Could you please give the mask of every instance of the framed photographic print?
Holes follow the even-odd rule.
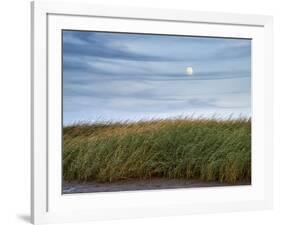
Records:
[[[71,3],[32,2],[32,89],[32,210],[32,219],[34,224],[58,222],[158,216],[165,215],[181,215],[191,213],[218,212],[272,208],[273,119],[272,18],[268,16],[245,15],[136,8],[123,8]]]

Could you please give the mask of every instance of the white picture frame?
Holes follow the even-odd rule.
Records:
[[[163,216],[170,215],[183,215],[191,213],[220,212],[244,210],[267,209],[272,208],[273,198],[273,76],[272,16],[230,14],[142,8],[112,7],[98,5],[36,1],[32,3],[32,126],[32,147],[31,151],[32,175],[31,219],[34,224],[126,218]],[[57,75],[61,73],[61,42],[59,41],[62,29],[79,29],[133,32],[164,33],[215,36],[247,37],[253,39],[252,64],[252,102],[253,118],[252,133],[252,185],[244,187],[213,187],[201,189],[183,189],[113,193],[100,193],[78,194],[63,196],[61,192],[61,158],[59,149],[61,145],[61,77]],[[187,33],[185,28],[189,28]]]

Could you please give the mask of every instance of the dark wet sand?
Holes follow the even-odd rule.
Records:
[[[225,183],[215,182],[208,182],[197,180],[172,179],[160,178],[153,178],[151,179],[142,180],[136,179],[132,179],[124,181],[120,181],[109,183],[88,182],[80,183],[75,181],[71,182],[63,181],[63,194],[80,193],[106,192],[128,191],[143,190],[171,189],[180,188],[189,188],[206,187],[227,186],[248,185],[251,183],[247,182],[241,182],[234,185]]]

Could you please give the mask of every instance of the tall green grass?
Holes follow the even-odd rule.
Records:
[[[251,123],[250,119],[225,120],[207,119],[166,119],[168,120],[146,121],[142,121],[134,123],[113,123],[79,124],[68,126],[63,128],[63,175],[65,180],[69,180],[109,182],[131,178],[136,178],[145,179],[156,177],[191,179],[200,179],[206,181],[215,181],[233,183],[244,181],[250,182],[251,178]]]

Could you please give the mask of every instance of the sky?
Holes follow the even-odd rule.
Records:
[[[240,116],[245,117],[251,117],[251,40],[245,39],[180,36],[173,35],[141,34],[83,31],[63,31],[63,124],[67,125],[78,122],[127,121],[132,121],[191,116],[196,117],[214,117],[227,118],[231,116],[235,118]],[[186,72],[187,67],[193,67],[193,74],[189,76]]]

